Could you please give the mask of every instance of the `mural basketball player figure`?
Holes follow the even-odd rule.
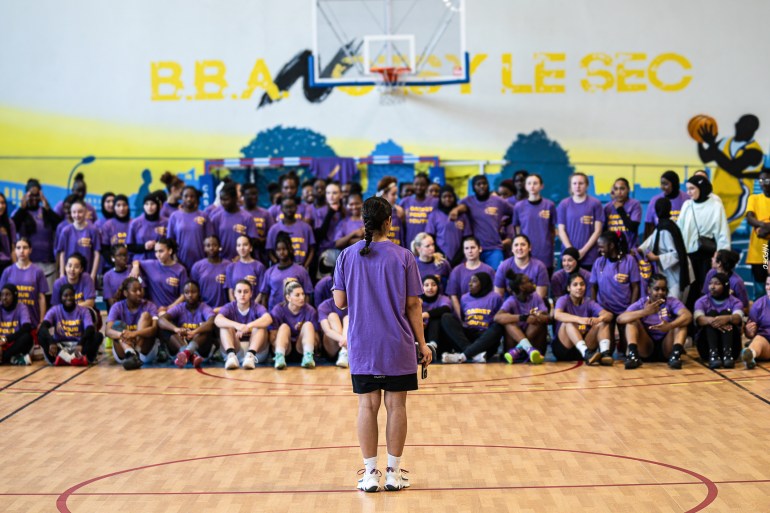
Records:
[[[748,198],[753,190],[753,182],[761,170],[764,158],[763,150],[755,140],[754,136],[759,127],[759,119],[755,115],[747,114],[740,117],[735,126],[735,136],[730,138],[717,139],[718,133],[716,122],[708,116],[695,116],[690,123],[690,133],[698,143],[698,154],[704,165],[714,161],[716,168],[712,175],[713,188],[723,201],[731,231],[735,230],[745,215]]]

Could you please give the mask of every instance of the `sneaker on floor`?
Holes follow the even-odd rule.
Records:
[[[56,366],[70,366],[69,362],[60,356],[57,356],[55,360],[53,365]]]
[[[83,355],[74,358],[70,361],[70,365],[75,366],[83,367],[87,367],[89,364],[87,357]]]
[[[613,354],[610,350],[606,350],[606,351],[600,353],[600,364],[604,366],[612,366],[614,362]]]
[[[239,363],[237,355],[233,352],[228,352],[225,362],[225,370],[234,370],[239,368]]]
[[[342,368],[349,368],[348,352],[346,348],[341,348],[339,352],[337,360],[335,365]]]
[[[32,358],[30,354],[21,355],[20,360],[24,362],[19,364],[22,365],[28,366],[32,365]]]
[[[204,358],[199,355],[197,353],[193,355],[193,360],[192,358],[194,368],[201,368],[203,363],[204,363]]]
[[[442,353],[442,363],[452,364],[453,363],[463,363],[462,357],[462,353],[447,353]]]
[[[176,366],[180,368],[184,368],[187,364],[189,359],[189,354],[187,350],[180,350],[177,354],[174,362]]]
[[[248,352],[245,356],[243,361],[242,368],[246,370],[253,370],[256,368],[257,360],[256,356],[252,352]]]
[[[517,346],[503,354],[506,361],[510,364],[521,363],[527,360],[528,356],[527,351],[523,348]]]
[[[584,361],[586,365],[593,365],[600,362],[602,358],[602,353],[594,349],[587,349],[584,357]]]
[[[617,350],[612,354],[612,358],[617,361],[624,361],[626,360],[626,356],[624,353],[618,352]]]
[[[677,354],[672,354],[668,361],[668,365],[671,369],[678,370],[682,368],[682,362],[680,356]]]
[[[638,355],[634,353],[629,353],[626,357],[624,365],[626,370],[636,369],[642,365],[642,362]]]
[[[315,368],[315,363],[314,359],[313,354],[312,352],[305,352],[302,359],[301,366],[302,368],[313,369]]]
[[[395,470],[391,467],[387,467],[386,472],[386,479],[384,489],[387,491],[397,491],[406,488],[410,486],[408,478],[404,474],[409,472],[403,469]]]
[[[742,350],[741,357],[746,369],[752,369],[756,367],[756,363],[753,352],[747,347]]]
[[[358,480],[357,489],[370,493],[379,491],[379,483],[381,472],[376,469],[372,469],[371,473],[366,473],[366,469],[362,469],[357,473],[364,476]]]
[[[281,370],[285,369],[287,365],[286,364],[285,355],[282,353],[276,353],[275,356],[274,361],[274,365],[275,369]]]
[[[158,350],[156,359],[159,363],[163,363],[167,362],[170,358],[166,345],[163,343],[161,343]]]
[[[133,370],[137,370],[143,365],[137,353],[132,352],[128,352],[123,361],[123,368],[128,371]]]
[[[474,363],[486,363],[486,360],[485,353],[482,352],[474,356],[471,361]]]
[[[529,361],[533,364],[542,364],[544,360],[542,355],[539,350],[535,349],[534,347],[530,347],[527,351]]]

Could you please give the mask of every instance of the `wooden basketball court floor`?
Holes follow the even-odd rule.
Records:
[[[647,364],[635,371],[562,363],[537,366],[493,364],[433,365],[419,392],[408,395],[409,433],[402,466],[410,471],[412,487],[404,491],[367,494],[355,490],[356,472],[362,465],[355,432],[356,402],[346,370],[322,366],[312,371],[291,367],[282,373],[266,367],[249,372],[243,370],[152,368],[129,373],[106,359],[90,368],[0,367],[0,512],[140,512],[225,511],[336,512],[475,511],[618,512],[770,511],[770,367],[712,372],[688,356],[682,371],[671,371],[663,364]],[[381,439],[384,445],[384,408],[380,413]],[[380,448],[380,467],[384,467],[386,451]]]

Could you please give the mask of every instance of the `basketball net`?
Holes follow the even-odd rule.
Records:
[[[377,88],[380,94],[380,105],[393,105],[405,102],[406,96],[405,82],[406,76],[411,70],[409,67],[379,67],[377,68],[371,68],[371,71],[380,75],[379,79],[377,82]]]

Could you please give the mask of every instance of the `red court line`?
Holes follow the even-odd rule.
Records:
[[[579,450],[535,447],[468,444],[407,444],[406,447],[467,448],[502,449],[517,450],[529,450],[545,452],[556,452],[616,458],[659,466],[680,472],[695,478],[701,484],[706,486],[707,495],[699,504],[687,511],[687,513],[695,513],[704,509],[715,500],[718,494],[718,490],[715,483],[697,472],[670,464],[636,457]],[[116,476],[146,469],[182,463],[237,456],[326,450],[349,449],[358,449],[358,446],[331,446],[329,447],[310,447],[291,449],[278,449],[191,458],[142,466],[110,473],[87,480],[70,487],[57,498],[57,509],[62,513],[72,513],[67,504],[68,499],[82,488],[95,482]],[[454,488],[442,490],[468,491],[484,490],[484,488]],[[282,491],[272,493],[319,493],[316,491]],[[542,485],[547,488],[561,488],[555,485]],[[503,489],[516,489],[516,486]],[[657,486],[666,486],[664,483]]]

